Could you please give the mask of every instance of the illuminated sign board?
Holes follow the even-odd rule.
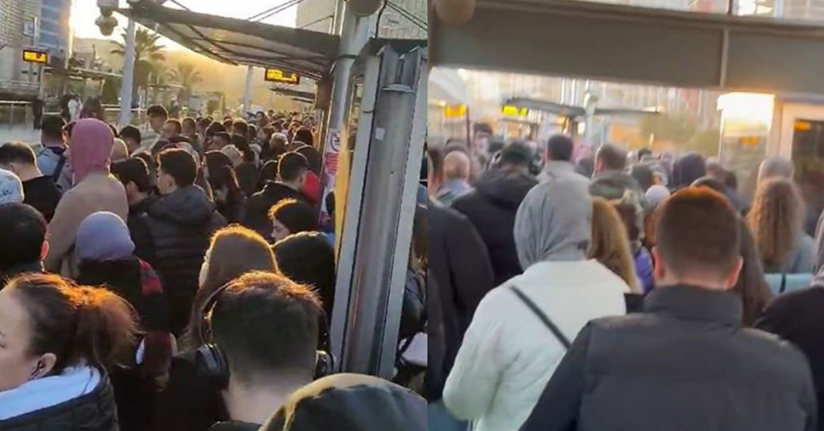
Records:
[[[467,107],[464,103],[460,105],[449,105],[444,108],[444,113],[447,118],[457,118],[466,116]]]
[[[296,85],[300,83],[300,76],[296,73],[278,69],[267,68],[265,71],[265,81],[275,82]]]
[[[48,64],[48,55],[45,51],[29,50],[23,50],[23,60],[27,62],[44,64]]]
[[[525,117],[529,112],[527,108],[519,108],[515,106],[511,105],[504,105],[502,108],[502,113],[506,116],[518,116]]]

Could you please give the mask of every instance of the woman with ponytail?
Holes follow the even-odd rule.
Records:
[[[133,353],[135,326],[133,311],[127,302],[108,290],[77,285],[56,275],[30,274],[12,279],[0,292],[0,401],[0,429],[12,431],[119,431],[113,391],[106,372]]]

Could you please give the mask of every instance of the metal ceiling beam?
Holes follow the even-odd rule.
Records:
[[[545,0],[477,0],[474,16],[470,22],[457,27],[446,27],[430,13],[430,57],[434,65],[629,82],[669,86],[779,93],[824,93],[824,27],[814,23],[612,5],[585,1]]]

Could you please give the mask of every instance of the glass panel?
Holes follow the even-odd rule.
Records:
[[[792,159],[795,166],[795,178],[800,187],[806,201],[816,208],[824,207],[824,121],[797,119],[794,123],[792,144]]]

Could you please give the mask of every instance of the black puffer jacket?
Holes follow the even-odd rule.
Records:
[[[513,234],[514,221],[518,208],[529,190],[538,183],[535,177],[498,170],[494,170],[485,173],[476,184],[473,191],[459,198],[452,204],[452,208],[465,215],[475,227],[487,248],[493,269],[495,287],[523,272],[517,256]]]
[[[764,332],[742,327],[742,308],[740,299],[733,292],[723,292],[685,285],[656,287],[645,299],[645,313],[596,319],[583,328],[555,371],[522,431],[577,430],[644,430],[811,431],[815,429],[817,408],[809,364],[804,355],[789,343]]]
[[[7,431],[119,431],[118,422],[113,390],[108,378],[104,376],[95,390],[88,394],[57,405],[5,420],[0,420],[0,430]]]
[[[137,250],[138,256],[150,263],[160,276],[166,298],[170,308],[171,329],[174,334],[179,336],[189,319],[193,299],[198,287],[199,272],[212,234],[227,223],[215,209],[215,205],[199,187],[189,186],[157,200],[148,210],[144,218],[151,240],[150,250]]]
[[[271,181],[266,183],[262,191],[254,194],[247,200],[244,217],[242,222],[243,226],[256,231],[268,240],[271,240],[272,230],[272,225],[268,215],[270,208],[284,199],[294,199],[305,200],[300,193],[281,183]]]

